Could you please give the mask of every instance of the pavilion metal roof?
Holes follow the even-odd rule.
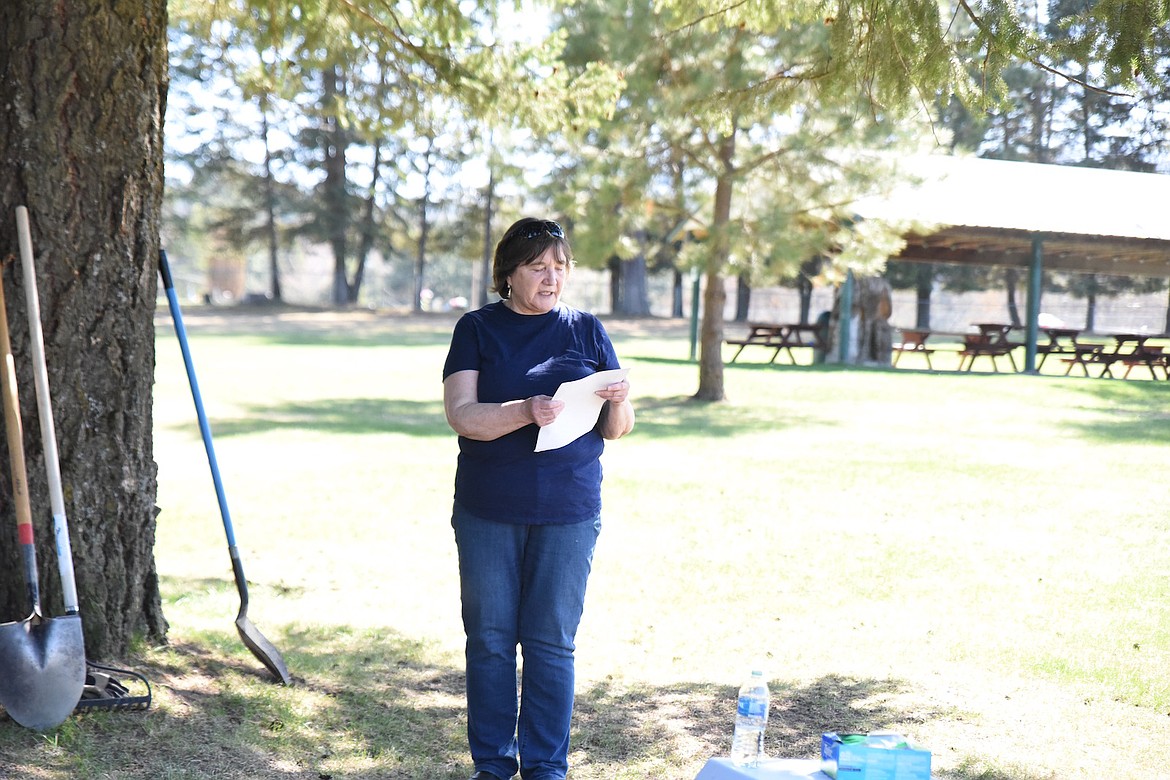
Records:
[[[905,159],[898,167],[911,177],[884,197],[867,199],[857,204],[858,213],[865,218],[890,220],[909,225],[904,232],[907,245],[897,259],[951,263],[1027,267],[1031,262],[1034,237],[1042,240],[1043,264],[1045,269],[1125,275],[1170,276],[1170,175],[936,155]]]

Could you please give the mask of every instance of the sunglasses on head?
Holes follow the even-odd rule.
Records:
[[[529,224],[522,230],[513,235],[524,240],[529,240],[546,235],[550,236],[554,238],[563,239],[565,235],[561,226],[555,221],[546,220]]]

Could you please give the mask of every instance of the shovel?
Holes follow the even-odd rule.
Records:
[[[22,557],[31,614],[24,620],[0,625],[0,703],[16,722],[31,729],[45,731],[62,723],[76,707],[84,686],[86,669],[81,620],[76,611],[76,594],[72,593],[71,602],[75,613],[56,618],[45,618],[41,612],[38,575],[14,363],[11,349],[3,287],[0,282],[0,348],[3,352],[3,402],[17,522],[17,535]],[[27,233],[27,215],[21,237],[23,252]],[[67,584],[63,575],[63,589],[72,591],[72,577]]]
[[[249,601],[246,580],[236,543],[232,524],[216,458],[209,424],[207,420],[190,353],[187,336],[165,251],[159,250],[159,268],[182,353],[197,414],[199,426],[205,447],[227,540],[234,576],[240,599],[240,606],[235,623],[242,641],[259,661],[282,683],[286,685],[292,681],[281,654],[250,620],[247,615]]]

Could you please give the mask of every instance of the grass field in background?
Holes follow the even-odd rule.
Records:
[[[1170,777],[1170,619],[1165,474],[1170,448],[1170,382],[762,365],[747,354],[726,370],[726,403],[696,403],[698,368],[689,361],[685,323],[606,321],[630,376],[638,423],[634,433],[606,448],[603,525],[578,645],[578,699],[570,778],[693,778],[708,758],[729,749],[735,690],[753,665],[764,664],[774,693],[766,748],[772,756],[813,757],[822,731],[893,728],[933,749],[936,777],[957,780],[1050,780]],[[186,321],[251,595],[250,618],[283,653],[296,682],[288,689],[275,685],[238,639],[233,622],[239,599],[177,342],[166,316],[159,319],[154,443],[159,475],[157,560],[171,643],[119,660],[145,671],[156,685],[150,712],[77,716],[43,737],[0,722],[0,776],[39,778],[466,778],[472,771],[464,746],[462,642],[450,507],[456,447],[441,406],[441,370],[453,318],[195,310]]]

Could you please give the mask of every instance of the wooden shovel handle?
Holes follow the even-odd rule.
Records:
[[[16,208],[17,225],[34,371],[34,380],[47,478],[48,482],[56,551],[66,614],[79,613],[78,599],[61,475],[60,464],[50,393],[34,261],[28,210],[24,205]]]
[[[0,349],[3,353],[4,368],[0,376],[2,380],[5,422],[13,489],[13,498],[16,511],[18,538],[26,571],[25,578],[34,614],[40,615],[39,589],[32,520],[23,444],[23,434],[19,409],[15,364],[11,348],[5,299],[3,290],[2,267],[0,265]]]

